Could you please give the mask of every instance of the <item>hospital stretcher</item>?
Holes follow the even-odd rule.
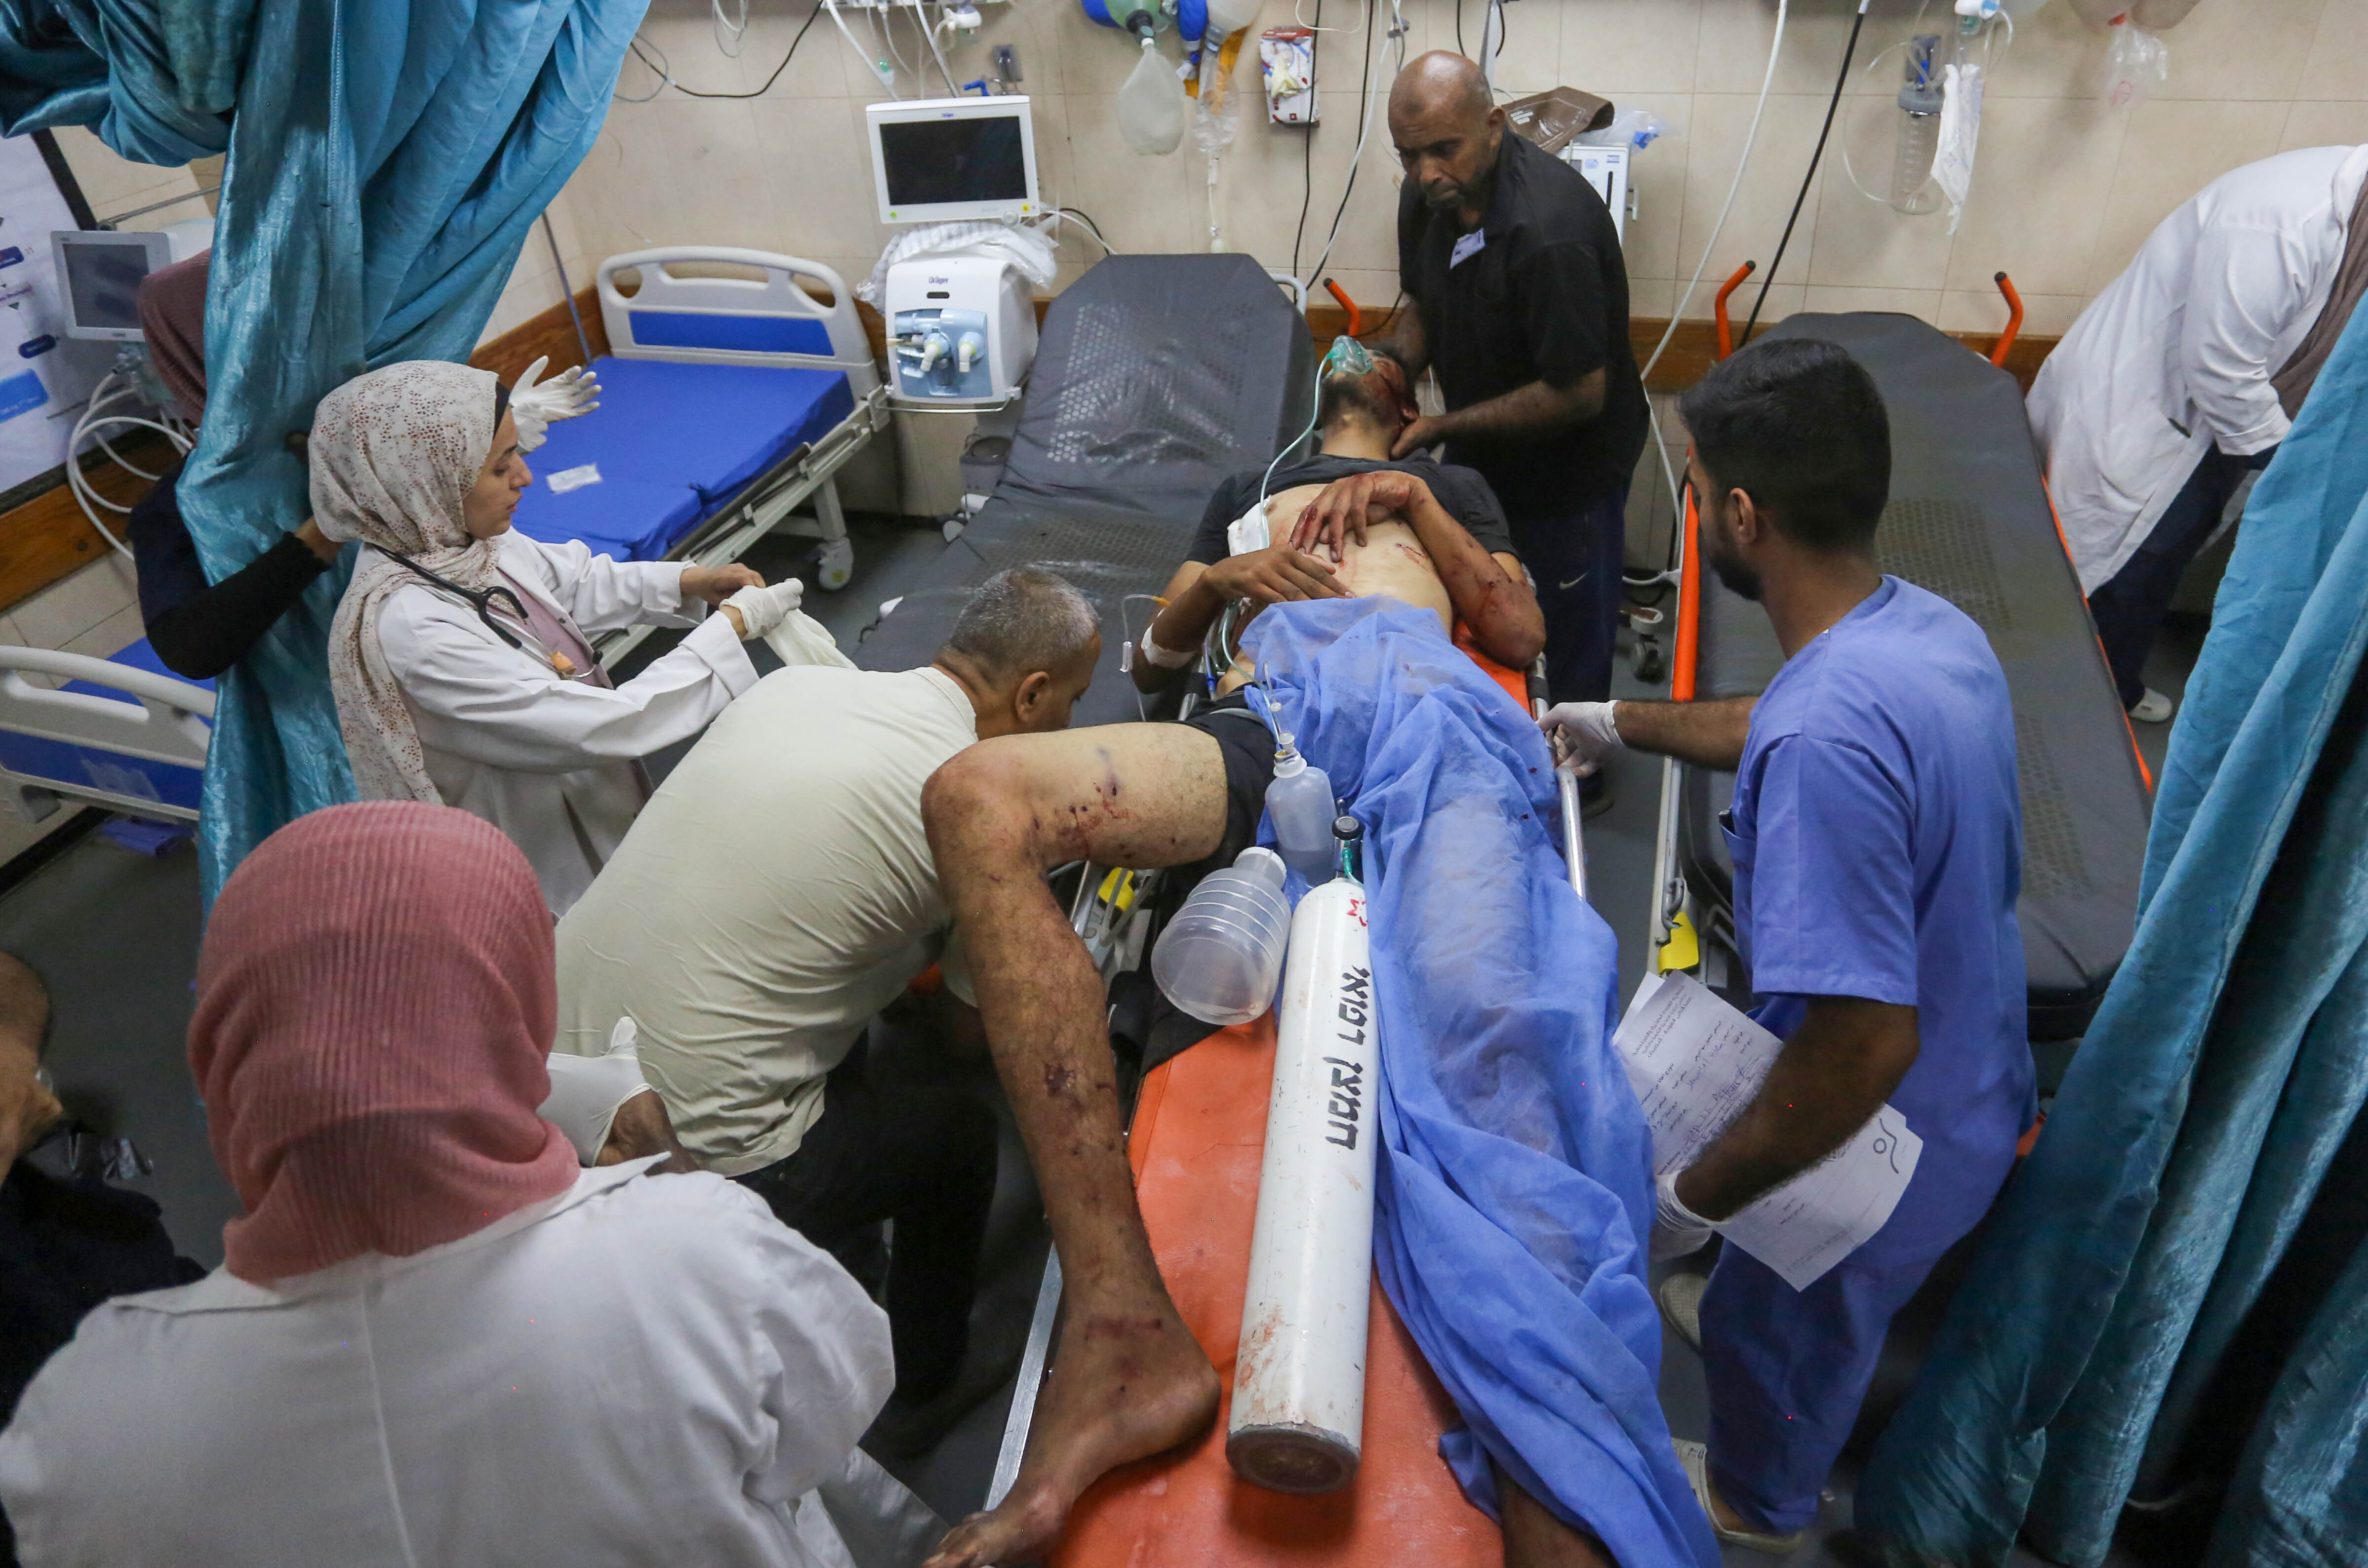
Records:
[[[1925,323],[1902,314],[1796,314],[1762,335],[1820,338],[1841,345],[1873,374],[1888,409],[1893,451],[1891,494],[1876,539],[1882,568],[1948,599],[1982,627],[2003,667],[2013,702],[2023,832],[2022,885],[2018,913],[2028,964],[2030,1038],[2039,1043],[2072,1040],[2085,1029],[2131,940],[2152,787],[2119,702],[2042,478],[2018,385],[2004,370]],[[1719,819],[1733,799],[1733,775],[1673,764],[1665,772],[1655,915],[1663,935],[1679,912],[1713,947],[1711,982],[1749,990],[1734,953],[1732,869]],[[1783,661],[1766,616],[1701,569],[1691,503],[1687,504],[1671,695],[1679,701],[1762,690]]]
[[[144,639],[107,659],[43,649],[0,646],[0,787],[14,808],[28,821],[43,821],[66,803],[95,805],[135,817],[165,822],[196,822],[199,812],[202,776],[216,704],[211,682],[191,683],[167,672]],[[55,689],[29,682],[28,674],[63,680]]]
[[[577,540],[618,560],[675,559],[712,567],[732,561],[777,528],[821,539],[818,585],[831,590],[846,584],[853,562],[835,475],[888,421],[887,398],[847,285],[832,268],[803,258],[731,247],[674,246],[610,256],[598,267],[597,288],[611,352],[591,367],[602,388],[597,411],[553,426],[533,460],[539,483],[522,496],[514,523],[529,537],[554,542]],[[603,661],[612,662],[647,635],[645,627],[599,640]],[[640,278],[631,296],[619,284],[627,271]],[[829,295],[827,302],[800,285],[803,278]],[[793,515],[811,501],[813,517]]]

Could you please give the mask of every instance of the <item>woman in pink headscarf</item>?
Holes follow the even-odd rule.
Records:
[[[333,1562],[795,1564],[915,1561],[934,1539],[935,1520],[853,1449],[893,1383],[886,1318],[848,1275],[737,1186],[708,1174],[652,1176],[646,1160],[583,1170],[561,1131],[539,1117],[555,1010],[550,921],[520,852],[482,820],[443,806],[381,801],[323,811],[282,829],[248,858],[220,895],[200,961],[189,1052],[214,1151],[246,1210],[225,1231],[226,1267],[193,1286],[119,1299],[97,1310],[36,1380],[0,1443],[0,1493],[26,1563],[313,1565]]]

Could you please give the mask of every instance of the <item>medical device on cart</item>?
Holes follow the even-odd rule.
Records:
[[[1022,384],[1036,352],[1037,321],[1030,284],[1007,259],[986,255],[921,256],[889,267],[880,303],[886,320],[893,396],[900,403],[947,407],[985,407],[1008,402]],[[886,223],[1017,222],[1041,212],[1030,107],[1026,97],[871,103],[865,114],[880,218]]]

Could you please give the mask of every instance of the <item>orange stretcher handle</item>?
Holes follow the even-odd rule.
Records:
[[[2002,270],[1994,274],[1994,281],[2009,306],[2009,319],[2003,332],[1995,343],[1988,358],[1995,367],[2003,368],[2024,319],[2024,306],[2020,295],[2008,273]]]
[[[1692,701],[1695,694],[1700,611],[1699,524],[1692,493],[1689,485],[1684,492],[1683,544],[1671,684],[1671,700],[1680,702]]]
[[[1730,296],[1756,268],[1756,261],[1747,259],[1718,290],[1714,298],[1714,317],[1716,328],[1717,356],[1720,359],[1729,357],[1734,349],[1727,302]]]
[[[1361,315],[1359,308],[1333,278],[1327,278],[1323,280],[1325,288],[1347,312],[1347,336],[1355,337],[1361,335]]]

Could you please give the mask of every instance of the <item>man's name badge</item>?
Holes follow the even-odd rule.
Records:
[[[1456,241],[1451,251],[1450,265],[1452,269],[1484,248],[1486,241],[1485,230],[1473,232],[1463,236]]]

